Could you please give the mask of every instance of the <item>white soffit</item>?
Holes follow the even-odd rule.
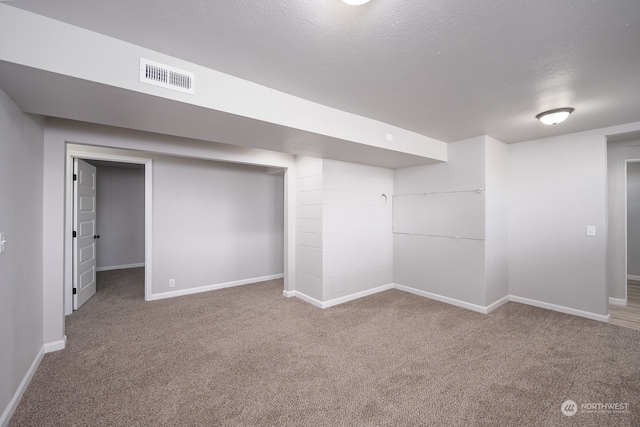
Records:
[[[112,38],[0,4],[0,85],[25,112],[239,145],[250,146],[295,154],[313,155],[355,162],[395,167],[446,160],[447,144],[388,124],[321,105],[244,80]],[[191,70],[198,78],[198,89],[192,96],[139,82],[139,61],[141,57],[182,70]],[[20,50],[15,47],[15,39],[20,40]],[[394,135],[393,142],[387,139],[389,133]]]
[[[640,105],[637,101],[640,85],[640,0],[595,1],[551,0],[508,2],[493,0],[478,2],[379,0],[354,8],[335,0],[302,0],[286,2],[235,0],[199,1],[147,0],[15,0],[9,4],[199,64],[335,108],[396,125],[436,139],[448,142],[486,134],[508,143],[638,121],[640,117]],[[567,106],[577,109],[570,119],[560,126],[544,127],[533,116],[542,111]]]

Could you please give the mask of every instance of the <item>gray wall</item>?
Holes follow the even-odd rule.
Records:
[[[283,274],[283,204],[283,177],[279,175],[269,175],[263,167],[247,166],[202,160],[154,155],[153,168],[153,294],[279,274]],[[169,279],[176,279],[175,288],[169,288]]]
[[[627,166],[627,260],[627,275],[640,276],[640,162],[629,162]]]
[[[44,121],[40,118],[23,114],[5,93],[0,90],[0,230],[6,234],[6,252],[0,255],[0,284],[2,291],[0,302],[0,336],[2,340],[0,347],[0,412],[5,411],[30,367],[43,347],[42,232],[43,176],[43,155]]]
[[[145,175],[144,166],[139,168],[106,166],[99,164],[97,170],[96,216],[97,232],[101,237],[97,242],[97,256],[96,265],[98,270],[103,270],[145,263],[145,230],[144,226],[145,214]]]
[[[394,198],[393,213],[394,249],[394,283],[476,305],[485,306],[485,194],[477,191],[486,187],[484,137],[449,143],[449,161],[444,163],[394,170]]]
[[[606,162],[606,139],[604,129],[567,135],[539,140],[510,144],[509,151],[509,281],[511,295],[599,315],[606,315],[608,311],[606,293],[606,183],[607,179]],[[596,237],[586,237],[586,225],[596,226]]]

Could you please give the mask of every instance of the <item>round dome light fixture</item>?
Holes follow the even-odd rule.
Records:
[[[341,0],[345,3],[349,5],[357,6],[358,5],[362,5],[370,1],[368,0]]]
[[[574,110],[574,108],[559,108],[557,109],[550,110],[537,114],[536,118],[540,120],[543,124],[548,125],[554,125],[565,121]]]

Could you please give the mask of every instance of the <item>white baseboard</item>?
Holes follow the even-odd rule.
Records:
[[[294,296],[316,307],[323,309],[331,307],[364,297],[388,290],[393,288],[394,284],[388,284],[373,288],[323,302],[300,292],[296,291],[283,291],[283,295],[286,297],[292,297]]]
[[[403,285],[395,284],[394,283],[393,287],[399,290],[442,302],[481,313],[486,314],[489,312],[488,307],[485,307],[448,297],[432,293],[414,288]],[[494,310],[497,306],[493,308]]]
[[[179,290],[150,295],[147,300],[151,301],[175,297],[222,289],[225,288],[238,286],[283,278],[285,274],[277,274],[274,275],[252,278],[218,284],[209,285],[200,287]]]
[[[640,276],[634,275],[627,275],[627,280],[629,280],[640,281]]]
[[[507,295],[505,296],[486,307],[487,313],[490,313],[504,304],[510,301],[510,297],[511,296]]]
[[[288,297],[297,297],[319,308],[327,308],[377,293],[392,289],[396,289],[432,299],[485,314],[489,313],[510,300],[508,295],[486,307],[481,306],[439,295],[402,285],[392,283],[367,290],[323,302],[300,292],[296,291],[283,291],[283,296]]]
[[[122,265],[110,266],[100,267],[96,268],[96,272],[105,271],[124,269],[134,268],[145,267],[145,263],[138,263],[134,264],[130,264]]]
[[[290,296],[294,296],[318,308],[324,308],[322,303],[321,301],[302,293],[298,291],[288,291],[288,292]]]
[[[283,290],[283,296],[287,298],[295,297],[296,295],[296,291],[289,291]]]
[[[480,313],[487,314],[496,309],[507,302],[511,301],[560,312],[603,322],[609,322],[611,315],[602,315],[562,306],[530,299],[512,295],[508,295],[502,298],[486,307],[439,295],[402,285],[394,284],[394,288],[400,290],[460,307],[469,309]]]
[[[48,353],[57,351],[62,350],[66,347],[67,337],[68,336],[64,335],[62,340],[52,342],[44,344],[44,353]]]
[[[0,418],[0,426],[5,427],[7,426],[20,401],[39,365],[45,353],[44,345],[36,355],[31,365],[14,394],[8,405],[3,412]]]
[[[622,306],[626,306],[627,304],[627,300],[625,299],[621,299],[617,298],[609,297],[609,304],[614,305]]]
[[[388,290],[393,289],[393,285],[391,282],[390,284],[382,285],[371,289],[365,290],[341,297],[329,300],[322,303],[324,308],[328,308],[354,300]]]
[[[586,318],[607,323],[610,321],[610,314],[602,315],[558,305],[516,296],[510,295],[505,296],[485,307],[467,302],[406,286],[393,283],[353,294],[343,297],[323,302],[297,291],[283,291],[284,297],[297,297],[319,308],[326,308],[330,307],[390,289],[395,289],[431,299],[474,311],[484,314],[488,314],[509,301],[525,304],[541,308]]]
[[[558,305],[516,296],[510,295],[510,301],[521,303],[537,307],[568,314],[608,323],[610,319],[610,314],[602,315]]]

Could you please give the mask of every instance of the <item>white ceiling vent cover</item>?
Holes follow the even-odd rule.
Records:
[[[182,70],[142,58],[140,58],[140,81],[146,83],[190,94],[194,94],[194,74],[190,72]]]

